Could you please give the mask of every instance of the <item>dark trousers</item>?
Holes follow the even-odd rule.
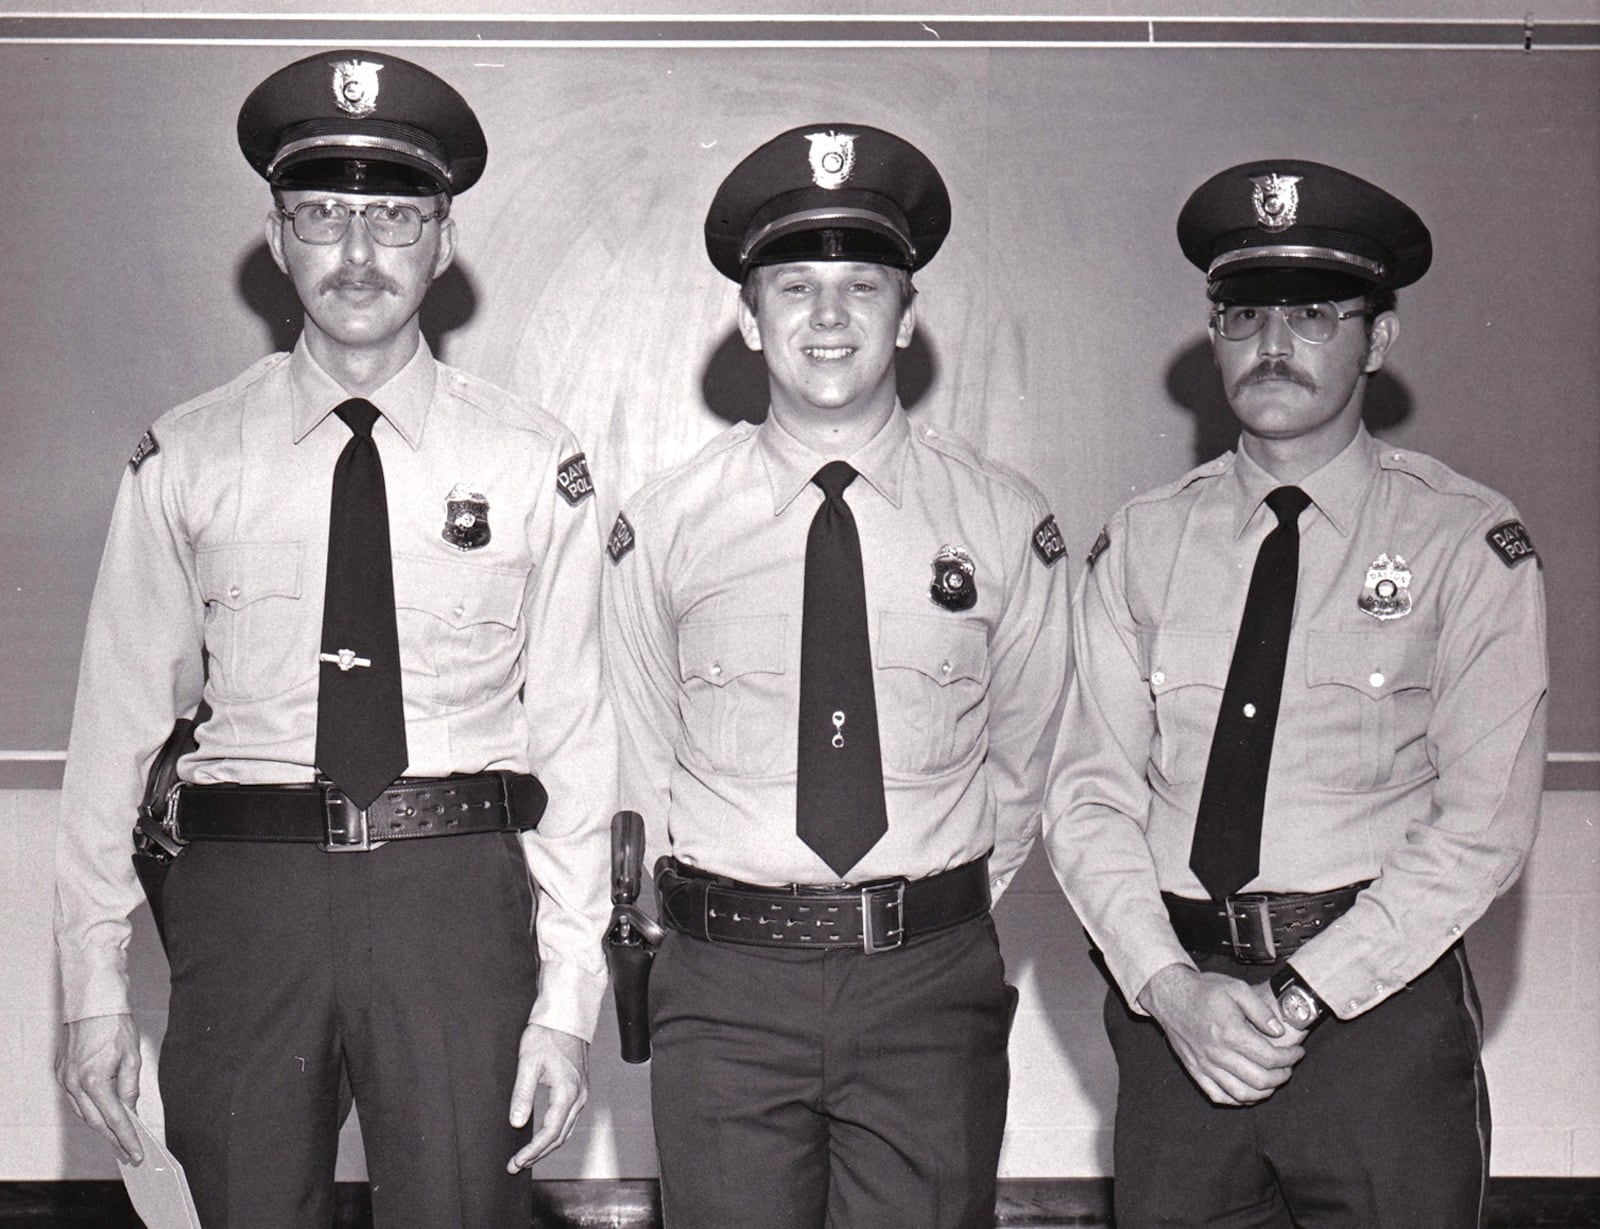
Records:
[[[994,1225],[996,1175],[1008,1094],[1007,1037],[1016,994],[1007,984],[992,922],[985,916],[887,952],[777,950],[711,943],[671,932],[656,957],[651,980],[652,1098],[667,1229],[988,1229]]]
[[[516,836],[483,834],[392,843],[374,852],[329,854],[309,845],[194,843],[176,861],[163,890],[173,989],[159,1075],[170,1146],[185,1167],[205,1229],[321,1229],[332,1224],[341,1081],[346,1079],[359,1109],[376,1225],[388,1229],[527,1229],[532,1192],[527,1178],[506,1175],[505,1163],[530,1134],[511,1130],[507,1120],[520,1036],[537,991],[531,887]]]
[[[1464,1229],[1481,1224],[1488,1163],[1489,1110],[1481,1063],[1481,1017],[1464,950],[1458,945],[1405,990],[1351,1021],[1326,1020],[1313,1031],[1290,1080],[1263,1103],[1239,1108],[1214,1106],[1190,1080],[1152,1019],[1132,1015],[1114,989],[1107,998],[1106,1021],[1120,1076],[1114,1150],[1116,1222],[1120,1229],[1156,1226],[1208,1226],[1245,1229]],[[1241,966],[1224,957],[1199,957],[1200,968],[1263,981],[1274,968]]]

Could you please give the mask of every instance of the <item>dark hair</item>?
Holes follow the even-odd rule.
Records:
[[[752,313],[756,312],[758,292],[758,275],[762,269],[773,266],[757,265],[747,271],[740,287],[740,299]],[[913,301],[917,293],[910,271],[893,266],[881,266],[896,278],[900,296],[900,305],[902,312]]]

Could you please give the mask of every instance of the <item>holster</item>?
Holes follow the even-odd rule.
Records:
[[[173,791],[179,783],[177,769],[180,759],[197,746],[194,730],[210,716],[209,708],[203,701],[193,718],[179,718],[151,765],[133,832],[132,864],[151,911],[151,915],[164,949],[166,944],[162,901],[165,879],[182,847],[167,830],[164,824]]]
[[[643,820],[635,811],[619,811],[612,820],[613,913],[604,943],[617,1017],[621,1056],[628,1063],[646,1062],[651,1056],[648,985],[654,954],[664,935],[660,926],[635,906],[641,885],[644,844]]]

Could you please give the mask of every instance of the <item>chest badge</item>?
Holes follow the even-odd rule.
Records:
[[[1356,603],[1362,611],[1379,620],[1390,620],[1406,616],[1412,610],[1412,600],[1409,591],[1412,574],[1405,560],[1397,554],[1392,557],[1387,553],[1382,553],[1367,570],[1364,589]]]
[[[471,490],[466,484],[457,484],[447,495],[445,523],[441,535],[445,541],[462,551],[475,550],[487,545],[492,537],[488,518],[489,506],[486,497],[481,493]]]
[[[976,604],[975,564],[969,553],[961,547],[944,545],[936,554],[932,562],[933,578],[930,588],[930,598],[936,604],[950,611],[963,611],[971,609]]]

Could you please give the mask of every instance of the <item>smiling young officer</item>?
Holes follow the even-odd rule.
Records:
[[[454,88],[418,66],[382,53],[337,50],[292,63],[260,83],[238,114],[240,147],[274,192],[265,239],[305,309],[300,343],[156,421],[124,473],[91,611],[63,793],[56,914],[67,1028],[59,1073],[80,1115],[132,1159],[141,1155],[130,1114],[138,1094],[139,1044],[129,1011],[125,947],[137,896],[127,838],[146,773],[174,720],[209,705],[168,814],[168,837],[183,845],[158,894],[173,978],[159,1077],[169,1145],[185,1166],[206,1229],[331,1224],[342,1084],[355,1093],[379,1227],[526,1229],[531,1202],[522,1169],[566,1138],[586,1094],[586,1048],[603,990],[607,814],[614,790],[614,732],[600,677],[598,525],[583,453],[555,419],[433,358],[417,324],[423,298],[457,251],[451,200],[477,182],[488,152],[477,118]]]
[[[1208,275],[1214,360],[1242,432],[1237,450],[1125,505],[1093,546],[1074,621],[1077,662],[1047,800],[1046,843],[1059,876],[1114,981],[1105,1015],[1120,1074],[1115,1146],[1116,1224],[1134,1229],[1153,1225],[1435,1227],[1478,1225],[1487,1173],[1488,1109],[1480,1063],[1480,1016],[1461,937],[1519,871],[1536,829],[1545,746],[1545,607],[1540,569],[1528,535],[1507,499],[1424,455],[1378,443],[1361,424],[1365,390],[1397,341],[1395,291],[1422,276],[1431,260],[1431,236],[1411,208],[1363,179],[1315,162],[1276,160],[1229,168],[1194,191],[1177,222],[1184,254]]]
[[[868,125],[817,123],[786,132],[751,153],[722,182],[704,226],[712,264],[740,285],[739,331],[767,365],[770,405],[764,423],[734,427],[628,501],[611,534],[605,582],[607,658],[625,744],[624,799],[646,815],[657,853],[660,913],[669,930],[652,972],[653,1104],[666,1223],[676,1229],[821,1229],[822,1225],[951,1229],[991,1225],[1008,1083],[1006,1044],[1014,996],[1007,986],[988,907],[1022,862],[1037,831],[1039,798],[1068,665],[1068,598],[1061,537],[1037,490],[946,432],[912,421],[896,399],[895,360],[915,331],[912,273],[933,257],[949,230],[949,197],[934,165],[909,143]]]

